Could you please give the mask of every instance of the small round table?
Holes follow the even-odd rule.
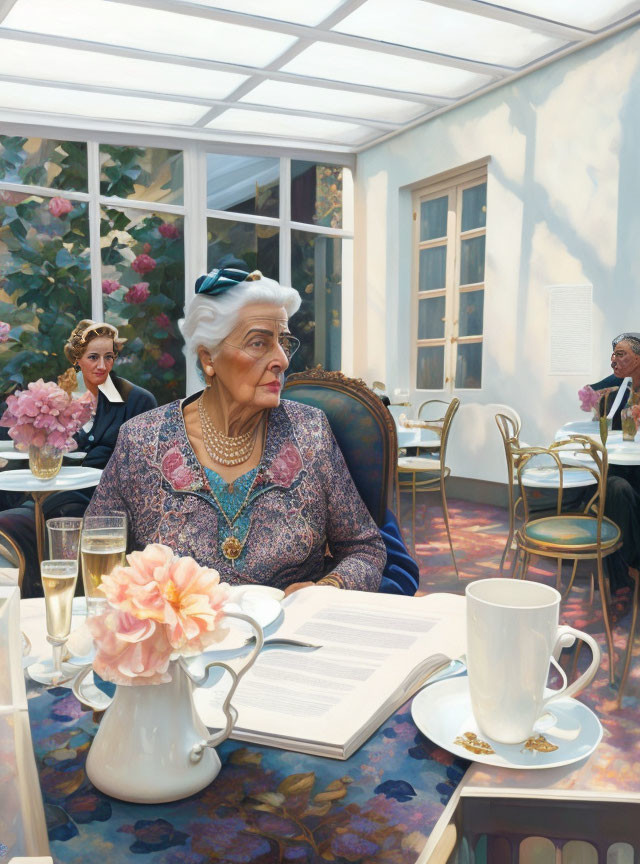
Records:
[[[640,433],[634,441],[623,441],[622,432],[609,430],[606,443],[606,447],[609,465],[630,466],[640,465]],[[555,439],[560,440],[576,434],[587,435],[600,442],[599,426],[597,422],[591,421],[573,421],[565,424],[557,431]],[[588,454],[575,453],[575,457],[580,461],[585,462],[591,461]]]
[[[0,490],[5,491],[29,493],[33,499],[35,506],[35,522],[38,558],[38,562],[42,562],[44,550],[44,534],[45,528],[42,504],[53,493],[97,486],[103,473],[101,469],[79,466],[63,466],[55,477],[45,480],[40,480],[28,469],[19,469],[0,473]]]

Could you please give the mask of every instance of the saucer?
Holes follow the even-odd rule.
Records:
[[[502,744],[494,741],[480,732],[472,712],[468,681],[468,677],[446,679],[426,687],[414,697],[411,711],[413,719],[420,731],[437,745],[459,757],[475,762],[504,768],[537,769],[564,766],[582,760],[591,754],[599,744],[603,733],[600,721],[586,705],[572,698],[559,699],[551,703],[534,728],[533,737],[543,735],[547,743],[557,749],[547,752],[525,747],[525,742],[516,744]],[[489,746],[493,753],[473,753],[459,742],[466,742],[469,747],[474,745],[468,739],[474,735]]]

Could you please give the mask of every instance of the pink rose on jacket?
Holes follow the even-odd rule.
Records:
[[[113,293],[121,287],[119,282],[116,280],[110,280],[106,279],[102,281],[102,290],[103,294],[109,295]]]
[[[164,627],[158,625],[152,620],[139,618],[128,612],[117,609],[111,609],[102,615],[88,617],[87,623],[96,644],[96,655],[93,662],[93,668],[104,679],[120,685],[146,685],[166,683],[172,681],[168,670],[170,658],[173,650]]]
[[[145,282],[141,282],[133,285],[127,292],[124,297],[125,302],[133,304],[140,304],[147,300],[150,295],[149,287],[149,283]]]
[[[161,236],[166,239],[176,239],[180,236],[177,228],[175,225],[168,223],[163,223],[158,226],[158,230]]]
[[[0,343],[6,343],[8,340],[11,327],[7,322],[0,321]]]
[[[290,486],[294,479],[302,468],[302,461],[298,449],[290,442],[286,442],[268,469],[267,474],[268,478],[275,484],[287,487]]]
[[[156,261],[145,252],[136,257],[132,263],[132,269],[141,275],[145,275],[147,273],[152,271],[156,266]]]
[[[158,366],[162,369],[169,369],[175,365],[175,359],[171,354],[167,352],[163,352],[158,361]]]
[[[171,322],[169,318],[164,312],[154,317],[154,322],[158,328],[166,331],[170,330],[171,326]]]
[[[55,217],[59,218],[72,211],[73,205],[70,201],[62,197],[54,197],[49,200],[48,205],[49,212]]]
[[[174,446],[167,451],[162,459],[161,466],[162,473],[174,489],[190,489],[196,484],[199,478],[188,466],[184,456],[178,447]]]

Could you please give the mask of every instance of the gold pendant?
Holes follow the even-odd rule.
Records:
[[[222,542],[222,554],[229,560],[236,560],[240,555],[242,551],[243,545],[236,537],[230,536]]]

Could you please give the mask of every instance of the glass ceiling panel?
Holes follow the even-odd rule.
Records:
[[[191,0],[199,5],[261,16],[310,26],[314,26],[318,24],[343,3],[343,0],[316,0],[312,3],[304,0],[269,0],[268,4],[263,0]]]
[[[573,0],[514,0],[506,3],[492,0],[492,4],[498,6],[534,15],[557,22],[594,31],[634,13],[640,11],[638,2],[630,2],[626,0]]]
[[[433,63],[351,47],[318,42],[308,47],[283,67],[283,71],[346,82],[447,97],[461,96],[491,82],[491,77]]]
[[[373,130],[356,125],[339,121],[327,120],[284,114],[236,109],[231,109],[224,112],[207,124],[207,128],[241,132],[260,133],[272,136],[284,136],[298,138],[309,138],[350,144],[360,142],[372,134]]]
[[[235,25],[159,10],[97,0],[18,0],[4,20],[3,27],[55,35],[178,55],[251,65],[261,67],[273,61],[295,41],[294,37],[253,28]]]
[[[422,113],[427,111],[429,106],[408,101],[353,92],[302,85],[279,81],[264,81],[240,99],[241,102],[308,110],[310,106],[315,111],[369,119],[379,119],[402,122],[410,120]]]
[[[247,76],[171,64],[103,54],[88,51],[7,40],[0,40],[0,74],[15,75],[30,78],[48,80],[56,78],[65,83],[82,83],[99,86],[108,86],[187,96],[198,96],[204,98],[223,99],[242,83],[247,80]]]
[[[154,122],[161,122],[166,125],[191,125],[201,118],[208,109],[197,105],[133,97],[23,84],[0,82],[0,108],[70,115],[80,115],[86,118],[94,118]]]
[[[567,44],[562,40],[556,39],[513,24],[486,18],[481,15],[449,8],[420,0],[394,0],[393,15],[389,14],[389,0],[369,0],[333,28],[346,33],[489,63],[519,67]]]

